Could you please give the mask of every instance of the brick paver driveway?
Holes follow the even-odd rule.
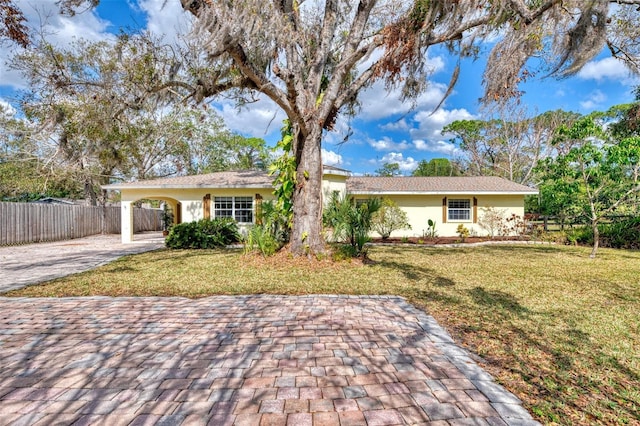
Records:
[[[0,424],[77,424],[134,425],[153,424],[322,425],[469,424],[477,425],[536,424],[521,406],[520,401],[494,382],[428,315],[396,297],[302,296],[262,296],[228,297],[223,296],[192,300],[177,298],[126,298],[0,299]]]

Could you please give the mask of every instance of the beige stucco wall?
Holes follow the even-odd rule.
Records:
[[[461,222],[473,235],[483,236],[489,234],[472,220],[466,221],[448,221],[443,224],[443,199],[446,195],[391,195],[386,196],[393,201],[407,213],[411,229],[396,231],[392,233],[391,237],[421,237],[428,231],[428,220],[430,219],[436,222],[436,229],[437,235],[442,237],[457,236],[456,229]],[[524,195],[474,195],[477,199],[477,213],[479,218],[482,214],[482,207],[492,207],[502,210],[505,218],[515,214],[520,217],[524,217]],[[448,199],[469,199],[472,207],[472,217],[473,215],[473,194],[456,194],[447,196]],[[356,196],[357,199],[367,198],[363,196]],[[378,233],[373,233],[372,236],[379,237]]]
[[[326,204],[330,199],[332,193],[335,191],[343,195],[346,191],[346,182],[347,176],[341,175],[325,174],[322,181],[323,199],[323,203]]]
[[[215,218],[214,205],[214,198],[218,196],[234,196],[251,197],[255,200],[256,194],[260,194],[265,201],[274,199],[271,189],[258,189],[254,188],[244,189],[212,189],[208,188],[176,189],[169,188],[165,189],[125,189],[121,190],[121,199],[123,211],[123,243],[132,240],[132,236],[124,234],[131,234],[129,226],[125,226],[124,219],[129,216],[126,206],[130,206],[132,202],[142,199],[151,199],[167,201],[174,211],[174,220],[178,220],[176,212],[179,205],[181,222],[187,222],[201,220],[204,216],[204,209],[203,198],[209,193],[211,197],[211,218]],[[241,232],[245,233],[250,224],[239,224]],[[254,221],[255,219],[255,201],[254,202]]]
[[[272,189],[213,189],[209,188],[173,189],[121,189],[123,231],[122,238],[123,242],[133,241],[132,225],[126,221],[132,219],[131,203],[143,199],[154,199],[166,201],[175,212],[179,209],[181,222],[200,220],[204,217],[203,199],[207,193],[211,195],[211,218],[215,216],[213,201],[216,196],[249,196],[255,199],[257,193],[265,200],[274,200]],[[488,232],[472,221],[449,221],[443,223],[443,212],[442,201],[445,195],[386,195],[407,213],[412,229],[394,231],[391,237],[422,237],[428,230],[428,219],[436,221],[436,231],[438,236],[457,236],[456,229],[461,222],[470,230],[471,235],[487,236]],[[505,218],[514,214],[520,217],[524,216],[524,195],[498,195],[476,194],[478,218],[482,215],[482,207],[493,207],[502,211]],[[322,184],[325,203],[332,191],[346,192],[346,175],[325,175]],[[472,207],[474,194],[447,194],[447,199],[470,199]],[[241,231],[245,232],[250,225],[240,224]],[[357,195],[357,199],[367,198],[367,196]],[[373,232],[374,237],[379,236]]]

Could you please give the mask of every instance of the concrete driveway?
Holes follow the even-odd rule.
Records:
[[[157,233],[136,235],[136,242],[129,244],[122,244],[119,235],[99,235],[77,239],[55,242],[6,247],[0,247],[0,293],[75,273],[86,271],[114,260],[122,256],[158,249],[164,246],[161,234]]]

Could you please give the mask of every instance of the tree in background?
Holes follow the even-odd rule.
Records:
[[[0,201],[29,201],[42,198],[46,196],[64,198],[74,198],[82,194],[82,189],[74,180],[72,175],[64,170],[59,170],[55,173],[51,173],[52,168],[57,166],[52,162],[48,162],[37,155],[37,147],[33,142],[31,135],[36,130],[33,124],[17,117],[17,112],[7,104],[0,103]]]
[[[419,162],[417,168],[412,172],[412,176],[422,176],[426,177],[431,176],[458,176],[460,173],[456,164],[452,163],[448,158],[435,158],[428,161],[422,160]]]
[[[463,163],[462,167],[467,175],[478,176],[500,176],[515,182],[525,184],[536,184],[535,167],[539,160],[570,148],[559,144],[553,145],[556,129],[562,125],[569,125],[578,118],[578,114],[561,111],[551,111],[531,118],[527,117],[526,112],[518,106],[508,105],[499,110],[498,118],[492,118],[485,120],[469,120],[455,121],[444,128],[442,132],[454,135],[451,140],[463,153]]]
[[[22,151],[50,165],[47,176],[59,181],[62,174],[82,183],[85,197],[92,206],[103,200],[99,187],[115,178],[138,180],[182,174],[192,174],[233,169],[266,168],[269,156],[264,140],[257,138],[245,138],[230,132],[218,114],[211,108],[191,106],[183,102],[185,94],[172,89],[171,80],[178,77],[182,56],[178,56],[173,47],[160,44],[147,34],[132,35],[122,34],[113,42],[92,42],[77,40],[67,49],[56,48],[42,40],[14,57],[12,66],[24,74],[30,84],[22,99],[22,108],[27,118],[38,131],[30,133],[28,143],[23,143]]]
[[[566,154],[548,158],[540,164],[544,178],[541,188],[542,196],[561,191],[560,195],[562,203],[556,207],[568,206],[589,221],[593,234],[593,248],[590,257],[595,258],[599,244],[599,225],[606,216],[625,207],[631,202],[637,201],[637,196],[640,192],[640,182],[637,171],[640,166],[640,137],[634,135],[616,139],[615,134],[603,119],[607,118],[607,114],[595,113],[579,120],[570,126],[562,126],[558,131],[559,142],[570,142],[572,147]]]
[[[385,177],[391,177],[398,176],[402,174],[398,163],[390,163],[386,162],[379,168],[374,171],[375,175]]]

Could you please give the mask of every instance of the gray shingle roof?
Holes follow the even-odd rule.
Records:
[[[499,177],[356,177],[352,176],[347,178],[347,191],[352,194],[407,194],[430,193],[436,194],[455,193],[515,194],[537,194],[537,190]],[[273,188],[273,177],[262,171],[229,171],[208,174],[165,178],[107,185],[102,188],[109,190],[132,189],[183,188],[260,188],[269,189]]]
[[[198,175],[173,177],[107,185],[102,188],[112,190],[125,189],[167,188],[192,188],[196,187],[213,188],[273,188],[273,177],[262,171],[229,171]]]
[[[447,193],[502,193],[537,194],[538,190],[498,177],[491,177],[483,176],[481,177],[350,177],[347,181],[347,192],[354,194],[403,193],[407,194],[426,193],[442,194]]]

